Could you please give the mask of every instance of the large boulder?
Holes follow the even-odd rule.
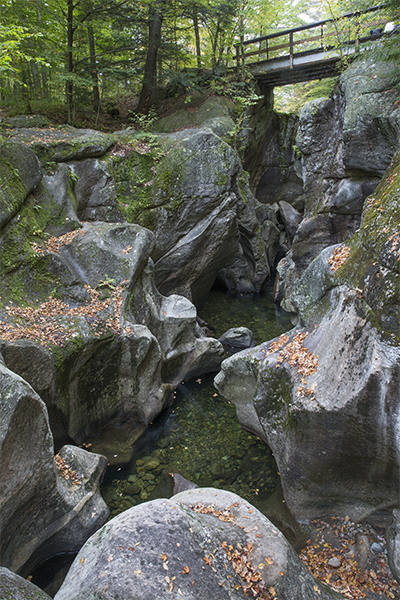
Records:
[[[132,508],[116,517],[94,535],[85,545],[76,558],[63,584],[55,597],[56,600],[85,600],[106,594],[110,600],[166,599],[173,595],[193,599],[212,598],[216,600],[244,598],[244,592],[257,594],[262,590],[284,600],[296,598],[300,600],[325,599],[341,596],[325,589],[313,578],[279,530],[255,508],[235,494],[211,488],[187,490],[169,499],[159,499]]]
[[[196,127],[212,124],[218,120],[220,124],[222,120],[229,124],[230,130],[233,130],[234,124],[231,118],[234,114],[235,110],[235,106],[233,102],[227,98],[222,96],[210,96],[204,100],[200,97],[195,98],[182,109],[174,110],[171,115],[168,115],[158,120],[151,128],[153,132],[162,133],[168,133],[185,128]]]
[[[52,298],[29,309],[15,308],[11,305],[0,313],[5,322],[2,326],[3,339],[0,344],[7,366],[25,378],[42,397],[48,407],[52,430],[59,444],[69,439],[79,444],[88,436],[109,425],[131,421],[147,425],[162,409],[170,398],[172,391],[182,379],[218,369],[223,356],[223,346],[216,340],[206,337],[197,325],[195,308],[189,300],[179,295],[162,296],[154,286],[153,268],[148,263],[154,242],[154,235],[137,224],[87,223],[83,228],[49,240],[47,245],[37,249],[37,262],[44,262],[63,301]]]
[[[0,436],[0,485],[2,492],[0,499],[0,561],[3,566],[26,576],[34,566],[58,552],[77,551],[88,537],[106,521],[109,512],[99,493],[99,485],[106,466],[106,459],[78,448],[64,447],[54,461],[53,440],[49,425],[45,404],[23,379],[0,364],[1,421]]]
[[[30,146],[41,162],[42,165],[48,165],[55,162],[62,162],[100,156],[104,154],[111,146],[115,144],[115,136],[97,131],[88,129],[75,129],[73,126],[66,126],[56,129],[20,128],[14,130],[10,136],[11,140],[21,142]]]
[[[50,600],[50,597],[39,588],[22,577],[3,567],[0,567],[0,597],[6,600]]]
[[[222,363],[222,370],[215,380],[218,390],[236,405],[240,423],[267,440],[277,461],[286,502],[297,519],[302,520],[329,513],[349,515],[358,520],[379,509],[387,510],[398,504],[400,446],[399,439],[400,309],[400,263],[399,212],[400,154],[397,154],[390,169],[366,205],[360,230],[351,237],[346,244],[325,249],[309,266],[292,292],[290,299],[304,326],[273,341],[235,355]]]
[[[262,228],[256,214],[258,204],[251,193],[236,150],[218,136],[208,121],[198,129],[188,129],[151,138],[148,142],[128,132],[120,134],[120,140],[108,157],[110,172],[115,181],[119,206],[127,220],[151,229],[155,233],[156,242],[152,257],[155,263],[155,277],[157,288],[164,294],[177,293],[187,296],[197,307],[202,303],[221,269],[235,264],[235,273],[225,285],[244,291],[250,286],[251,291],[259,291],[270,271],[262,234]],[[242,287],[241,276],[245,282]]]
[[[241,291],[259,292],[269,274],[268,246],[262,223],[257,216],[258,204],[251,192],[237,152],[227,141],[234,124],[228,115],[234,105],[228,100],[212,98],[203,103],[195,114],[198,127],[167,134],[138,134],[128,129],[112,136],[88,130],[77,130],[68,127],[57,131],[30,129],[14,130],[12,139],[23,142],[36,152],[46,171],[45,191],[29,207],[33,226],[25,227],[17,239],[23,239],[11,254],[9,271],[16,265],[13,256],[21,257],[21,249],[27,259],[30,247],[42,239],[50,220],[53,227],[68,224],[71,228],[79,226],[79,220],[116,222],[125,221],[143,226],[155,232],[156,242],[152,257],[155,263],[156,284],[162,294],[178,293],[184,295],[198,306],[202,304],[218,274],[226,286]],[[49,211],[47,199],[42,205],[42,196],[51,197],[52,205],[58,204],[58,217],[45,218]],[[9,224],[13,231],[22,225],[19,221]],[[230,267],[230,272],[220,271]]]

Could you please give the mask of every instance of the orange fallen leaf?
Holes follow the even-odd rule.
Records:
[[[188,566],[184,566],[183,568],[183,572],[184,574],[188,574],[190,571],[189,567]]]

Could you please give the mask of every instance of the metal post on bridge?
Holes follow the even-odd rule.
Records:
[[[355,48],[355,52],[358,52],[359,48],[360,38],[360,13],[358,12],[355,13],[356,21],[356,31]]]
[[[293,32],[291,31],[289,35],[289,39],[290,55],[290,69],[293,69]]]

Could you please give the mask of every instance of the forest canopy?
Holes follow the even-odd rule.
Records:
[[[199,72],[209,71],[219,78],[234,64],[235,43],[326,18],[335,18],[346,11],[360,10],[369,6],[366,0],[347,1],[335,0],[307,1],[303,0],[34,0],[0,0],[0,99],[2,106],[24,106],[28,112],[45,104],[57,105],[64,108],[67,122],[74,125],[76,106],[87,106],[97,113],[115,98],[136,97],[138,112],[147,113],[156,99],[157,90],[168,89],[170,94],[195,90],[199,83]],[[397,0],[389,0],[389,8],[395,15]]]

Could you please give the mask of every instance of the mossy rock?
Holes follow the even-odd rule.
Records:
[[[218,96],[211,96],[204,101],[201,105],[196,105],[193,107],[189,104],[187,108],[179,110],[170,115],[159,120],[151,129],[157,133],[166,133],[190,127],[197,127],[201,125],[206,121],[217,118],[224,117],[232,117],[235,112],[235,106],[233,102],[226,97]]]
[[[20,116],[11,117],[4,119],[2,123],[5,127],[10,128],[38,128],[47,127],[51,124],[48,118],[42,115],[18,115]]]
[[[42,173],[39,162],[33,151],[23,144],[8,141],[0,144],[0,229],[18,212],[29,193],[38,185],[42,177]]]
[[[25,143],[34,151],[39,158],[42,165],[55,162],[62,162],[100,156],[104,154],[116,141],[115,136],[97,131],[88,129],[78,129],[68,126],[56,129],[51,129],[44,130],[36,128],[24,128],[15,130],[12,134],[11,139]]]
[[[50,600],[50,596],[49,596],[34,584],[4,567],[0,567],[0,596],[2,600]]]

